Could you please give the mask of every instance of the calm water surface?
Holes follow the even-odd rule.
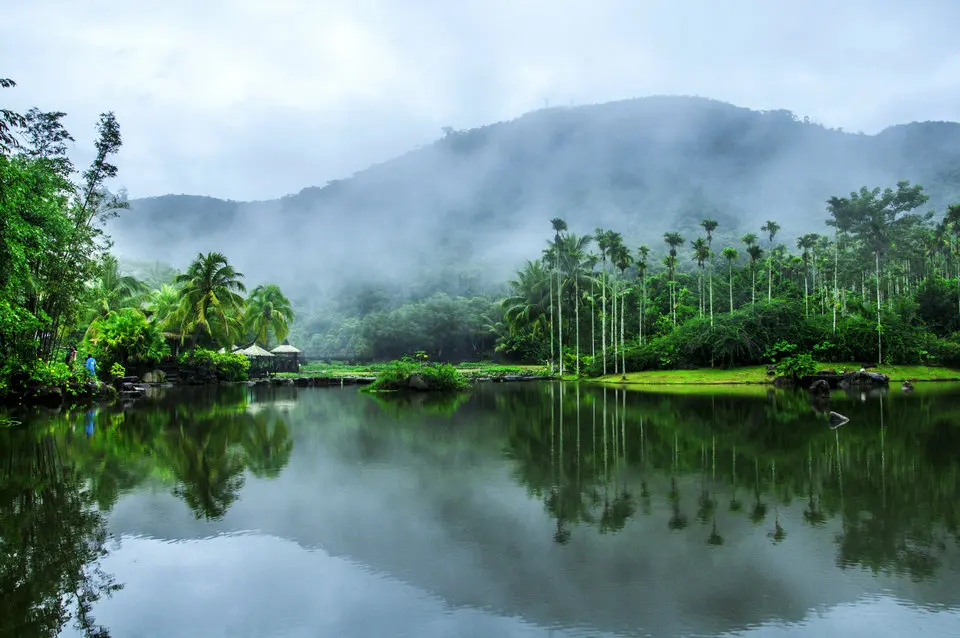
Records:
[[[923,386],[914,395],[833,396],[832,407],[852,420],[834,431],[803,395],[750,389],[715,395],[633,392],[555,384],[484,385],[459,398],[379,399],[349,389],[231,388],[199,392],[175,389],[129,408],[34,414],[20,427],[0,431],[0,635],[9,636],[387,637],[510,636],[859,636],[960,635],[960,387]]]

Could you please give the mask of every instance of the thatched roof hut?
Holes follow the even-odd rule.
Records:
[[[297,355],[301,353],[301,351],[293,346],[288,344],[281,344],[270,351],[274,354],[293,355]]]
[[[264,357],[271,358],[275,355],[254,343],[246,348],[235,351],[237,352],[251,358],[257,358]]]

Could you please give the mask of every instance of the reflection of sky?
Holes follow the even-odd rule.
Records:
[[[938,616],[912,608],[922,605],[957,605],[960,594],[960,555],[948,546],[937,579],[925,582],[836,567],[837,520],[813,530],[802,521],[803,501],[778,508],[787,537],[779,546],[770,542],[776,508],[767,496],[768,516],[761,526],[728,511],[729,492],[718,483],[712,486],[723,547],[711,549],[705,542],[711,528],[695,520],[701,477],[691,474],[680,478],[681,505],[690,522],[686,531],[670,532],[667,476],[647,476],[653,497],[650,516],[638,511],[619,534],[599,535],[595,528],[573,526],[569,546],[553,544],[554,521],[513,477],[514,463],[501,457],[499,441],[471,441],[469,456],[443,446],[491,426],[487,422],[460,423],[454,436],[428,431],[383,436],[360,452],[352,421],[361,417],[385,433],[395,420],[367,406],[355,392],[304,395],[323,402],[308,423],[296,410],[289,417],[296,443],[290,463],[276,480],[248,479],[239,499],[221,522],[196,521],[184,504],[168,494],[140,492],[121,499],[111,514],[111,529],[125,540],[105,564],[127,588],[97,608],[97,618],[119,635],[153,635],[142,627],[163,627],[162,634],[181,635],[169,623],[194,623],[197,635],[517,635],[546,635],[541,627],[586,627],[614,634],[633,634],[642,629],[656,636],[703,635],[743,632],[759,635],[801,635],[815,629],[819,635],[906,635],[918,625],[938,636],[940,625],[960,619],[955,611]],[[753,494],[742,488],[738,495],[747,511]],[[636,469],[626,479],[638,494]],[[216,634],[225,625],[242,633]],[[328,407],[331,418],[315,418]],[[863,615],[867,621],[845,627]]]
[[[325,636],[444,638],[450,636],[513,636],[517,637],[626,635],[579,628],[567,629],[540,627],[517,617],[501,616],[484,609],[449,606],[443,599],[320,550],[306,550],[296,544],[275,537],[246,534],[172,543],[139,537],[123,537],[122,547],[103,563],[126,586],[123,591],[98,606],[97,619],[108,624],[114,636],[203,636],[207,638],[281,636],[291,638]],[[870,596],[829,608],[807,612],[799,622],[761,624],[727,635],[772,637],[803,636],[842,636],[849,638],[911,635],[914,628],[923,626],[927,635],[948,636],[960,626],[960,612],[940,612],[909,606],[890,596]]]

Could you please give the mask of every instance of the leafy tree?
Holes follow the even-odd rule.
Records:
[[[246,329],[255,335],[255,340],[267,345],[270,343],[269,337],[271,332],[278,343],[283,341],[289,333],[289,324],[294,320],[294,313],[290,302],[283,294],[279,287],[273,283],[256,287],[252,292],[247,300],[245,318]]]
[[[244,298],[238,293],[247,292],[241,280],[244,275],[236,271],[222,253],[212,252],[205,255],[200,253],[184,273],[176,277],[176,283],[182,287],[181,300],[176,313],[183,341],[189,336],[200,345],[213,345],[228,346],[242,334],[241,322],[244,306]]]

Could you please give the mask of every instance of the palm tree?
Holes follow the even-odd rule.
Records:
[[[954,204],[949,206],[948,211],[945,216],[944,221],[945,226],[949,226],[952,231],[955,238],[960,242],[960,204]],[[960,288],[960,253],[954,253],[958,256],[957,265],[957,272],[958,288]],[[960,295],[958,295],[958,311],[960,311]]]
[[[139,306],[141,296],[147,289],[146,285],[133,276],[124,274],[120,271],[118,259],[108,253],[103,258],[100,268],[99,276],[92,291],[94,302],[94,318],[107,316],[110,312],[126,308]]]
[[[608,254],[611,262],[611,266],[619,268],[622,263],[629,265],[629,251],[625,248],[621,234],[614,231],[607,231]],[[622,343],[618,345],[616,333],[618,313],[618,309],[622,306],[622,301],[620,298],[621,281],[615,281],[613,287],[613,294],[612,298],[613,304],[611,322],[611,337],[614,348],[614,373],[617,373],[617,363],[619,351],[622,350]]]
[[[729,281],[729,310],[732,315],[734,310],[733,299],[733,277],[732,272],[733,268],[733,264],[739,257],[738,251],[732,247],[725,247],[722,251],[722,255],[728,261]]]
[[[562,305],[562,277],[560,268],[562,247],[561,240],[562,238],[561,233],[567,230],[567,224],[562,218],[553,218],[550,222],[555,233],[554,244],[556,249],[555,254],[555,261],[557,288],[557,301],[558,349],[559,371],[562,378],[563,370]]]
[[[676,316],[676,296],[674,276],[677,257],[677,247],[683,244],[684,238],[677,232],[664,233],[664,241],[669,245],[669,254],[665,261],[665,265],[667,265],[669,273],[670,297],[671,312],[674,326],[676,326],[677,321]]]
[[[180,290],[175,285],[169,284],[161,284],[160,288],[152,291],[149,296],[146,308],[149,317],[152,322],[164,328],[171,320],[175,315],[181,296]]]
[[[702,238],[698,238],[690,243],[693,250],[693,258],[697,261],[698,267],[699,310],[701,319],[703,317],[705,304],[704,298],[703,274],[705,261],[709,256],[709,249],[706,241]]]
[[[535,336],[543,333],[547,327],[548,297],[548,289],[552,288],[549,279],[549,275],[540,261],[527,261],[525,267],[517,273],[516,277],[508,283],[512,293],[501,302],[505,321],[512,335],[529,329]]]
[[[182,338],[192,335],[196,341],[219,344],[225,346],[230,345],[235,338],[241,334],[241,320],[245,299],[239,294],[247,291],[241,280],[244,275],[236,271],[222,253],[212,252],[205,255],[201,254],[192,262],[185,273],[177,276],[176,283],[182,286],[182,296],[177,312]]]
[[[809,316],[809,290],[808,285],[810,257],[810,251],[815,248],[819,239],[819,235],[810,233],[798,238],[796,244],[798,249],[802,250],[802,260],[804,268],[804,290],[805,312],[806,316]]]
[[[751,259],[752,288],[751,289],[751,306],[755,305],[755,264],[762,254],[762,249],[761,251],[757,245],[758,237],[755,233],[747,233],[741,238],[741,242],[747,246],[747,252]],[[753,250],[756,245],[757,250]]]
[[[638,301],[639,317],[639,324],[638,343],[643,344],[643,324],[646,300],[646,270],[648,265],[647,260],[650,250],[645,244],[638,247],[638,254],[636,259],[637,273],[641,283],[641,294]]]
[[[601,324],[602,346],[601,355],[603,360],[602,365],[602,371],[605,376],[607,372],[606,361],[606,264],[608,253],[610,247],[609,240],[609,233],[596,227],[594,236],[600,251],[601,262],[602,266],[601,271],[601,291],[602,295]]]
[[[713,280],[713,264],[709,259],[712,254],[712,235],[718,226],[718,221],[711,219],[703,219],[700,224],[704,229],[706,233],[708,260],[709,296],[709,302],[711,326],[713,326],[713,290],[712,286]]]
[[[248,299],[244,321],[246,330],[255,335],[255,340],[269,346],[269,338],[271,331],[277,342],[282,342],[289,333],[289,324],[295,319],[291,304],[276,284],[259,285],[253,290]]]
[[[625,366],[625,305],[626,295],[629,291],[625,287],[625,271],[629,267],[632,260],[629,251],[621,242],[617,245],[614,259],[616,266],[620,271],[620,282],[621,288],[620,295],[621,299],[619,304],[620,312],[620,341],[621,363],[621,374],[625,375],[626,371]]]
[[[581,285],[591,283],[593,279],[589,274],[595,265],[595,259],[592,255],[588,255],[586,250],[587,246],[593,239],[590,235],[580,236],[568,234],[562,238],[564,263],[562,269],[566,274],[567,281],[572,281],[574,289],[576,342],[575,357],[577,375],[580,371],[580,326],[579,309],[581,297]]]
[[[777,222],[770,220],[768,220],[764,226],[762,226],[760,230],[767,233],[769,238],[769,242],[768,249],[769,253],[768,260],[768,304],[772,299],[772,266],[774,254],[773,251],[773,242],[776,234],[781,228]]]

